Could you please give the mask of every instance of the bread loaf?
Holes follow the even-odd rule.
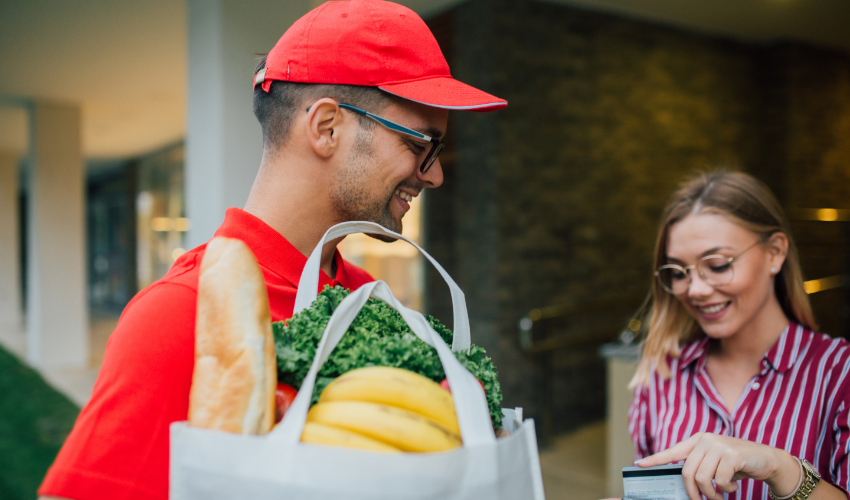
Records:
[[[218,237],[208,243],[202,262],[198,287],[195,341],[195,362],[189,403],[189,422],[191,426],[243,434],[265,434],[273,427],[275,413],[276,361],[267,293],[262,273],[252,252],[242,240]]]

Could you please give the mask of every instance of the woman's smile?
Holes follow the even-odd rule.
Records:
[[[716,321],[722,318],[728,312],[732,303],[731,299],[730,301],[701,305],[691,304],[691,306],[699,315],[704,321]]]

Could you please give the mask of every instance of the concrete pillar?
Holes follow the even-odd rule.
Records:
[[[87,303],[85,280],[84,164],[81,150],[81,115],[77,106],[45,102],[38,102],[33,105],[31,117],[31,149],[28,204],[27,315],[27,358],[29,363],[39,368],[82,368],[88,365],[89,345]]]
[[[628,389],[628,385],[637,370],[640,357],[640,347],[635,344],[618,344],[605,344],[600,350],[600,355],[606,359],[607,391],[606,454],[606,495],[618,498],[623,497],[622,467],[633,465],[635,450],[629,433],[628,422],[628,411],[634,391]]]
[[[311,9],[316,2],[309,0],[251,0],[188,0],[188,96],[186,154],[186,209],[191,225],[187,238],[188,248],[207,242],[222,221],[227,207],[243,207],[260,163],[262,151],[261,129],[252,112],[252,87],[253,71],[258,60],[254,54],[268,52],[291,24]]]
[[[19,243],[19,221],[18,198],[19,187],[18,176],[18,164],[20,157],[16,152],[0,151],[0,329],[4,330],[8,329],[17,331],[22,322]]]

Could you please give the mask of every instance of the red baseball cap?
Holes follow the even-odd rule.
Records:
[[[507,106],[507,101],[491,95],[452,78],[448,65],[434,36],[421,18],[414,11],[395,3],[379,0],[345,0],[327,2],[311,11],[293,24],[283,35],[268,55],[265,67],[257,73],[254,83],[268,92],[273,80],[307,83],[372,86],[403,98],[434,107],[484,112],[498,110]]]

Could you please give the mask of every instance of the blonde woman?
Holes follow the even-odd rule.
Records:
[[[665,210],[656,244],[653,301],[645,322],[648,327],[641,364],[633,380],[635,395],[630,410],[630,429],[640,467],[684,461],[683,477],[689,499],[760,499],[773,498],[846,499],[850,481],[848,454],[850,443],[850,343],[818,333],[806,292],[797,253],[786,219],[777,201],[763,184],[744,173],[722,172],[703,175],[682,186]]]

